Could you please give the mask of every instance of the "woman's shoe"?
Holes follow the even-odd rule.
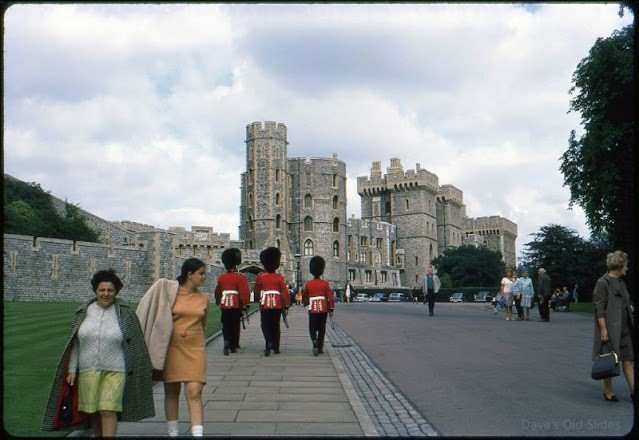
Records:
[[[607,396],[606,395],[604,391],[603,396],[606,401],[613,402],[619,402],[618,398],[614,394],[609,397]]]

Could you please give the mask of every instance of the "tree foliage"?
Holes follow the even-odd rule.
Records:
[[[552,281],[552,288],[568,287],[571,291],[575,284],[579,285],[579,291],[584,299],[588,298],[591,293],[598,278],[605,273],[605,258],[610,248],[610,243],[602,238],[595,241],[589,241],[582,238],[573,230],[560,225],[550,224],[541,228],[539,232],[530,234],[535,239],[524,245],[523,257],[519,269],[520,273],[526,267],[536,287],[537,272],[540,267],[545,268]]]
[[[460,247],[449,249],[432,261],[433,266],[437,267],[437,272],[440,278],[447,275],[449,276],[452,282],[452,287],[477,286],[497,286],[504,272],[504,264],[502,261],[502,254],[497,251],[493,251],[485,247],[461,246]]]
[[[27,235],[38,237],[45,237],[94,242],[98,242],[99,234],[88,226],[78,207],[69,203],[65,203],[65,213],[61,216],[56,210],[50,195],[42,189],[38,183],[27,183],[5,177],[4,176],[4,233]]]
[[[573,129],[568,140],[569,147],[562,156],[560,169],[564,176],[564,185],[569,187],[571,195],[569,206],[576,204],[583,208],[589,228],[594,235],[602,234],[609,237],[613,248],[623,250],[630,255],[631,266],[634,258],[636,207],[634,157],[636,146],[635,132],[636,118],[636,106],[634,64],[634,23],[614,32],[609,38],[599,38],[591,49],[588,56],[579,63],[573,75],[570,94],[577,93],[570,103],[570,111],[580,112],[584,133],[580,138]]]

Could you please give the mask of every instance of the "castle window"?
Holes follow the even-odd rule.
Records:
[[[348,270],[349,276],[349,281],[354,281],[356,278],[356,271],[354,269],[350,269]]]
[[[248,230],[253,230],[253,219],[251,215],[249,215],[248,224]]]
[[[278,239],[276,239],[276,243],[275,243],[277,248],[280,249],[280,240]]]
[[[338,176],[337,174],[333,174],[332,177],[332,186],[333,188],[337,188],[339,187],[339,183]]]
[[[314,246],[313,242],[309,239],[304,243],[304,256],[313,256],[314,254]]]
[[[304,200],[304,208],[312,208],[312,197],[310,194],[306,194]]]
[[[338,208],[339,210],[339,198],[337,195],[333,197],[333,209],[337,210]]]
[[[347,238],[347,246],[350,247],[351,247],[352,243],[352,235],[348,235]]]
[[[372,273],[371,270],[366,270],[365,273],[365,282],[369,282],[371,281],[371,277]]]
[[[278,214],[276,216],[276,223],[275,227],[278,229],[282,228],[281,227],[281,216],[282,215]]]
[[[280,181],[280,169],[276,169],[275,172],[275,181],[278,182]]]
[[[367,237],[365,236],[361,236],[360,239],[360,245],[363,246],[367,246],[368,240],[367,242]]]
[[[406,199],[405,202],[405,206],[406,210],[409,210],[410,208],[410,204],[408,199]]]
[[[381,281],[382,283],[386,283],[387,281],[387,273],[386,271],[382,271],[380,272],[381,276]]]
[[[418,266],[419,264],[419,257],[417,256],[415,256],[415,266]]]
[[[386,215],[391,214],[391,205],[389,201],[388,201],[386,202],[385,203],[385,213]]]
[[[339,243],[338,241],[334,241],[333,246],[333,256],[335,257],[339,257]]]
[[[381,238],[377,238],[376,241],[376,247],[379,249],[381,249],[383,244],[383,239]]]
[[[333,232],[339,232],[339,218],[337,217],[335,217],[333,221]]]
[[[366,263],[366,252],[363,252],[363,250],[360,254],[360,259],[361,263]]]
[[[312,217],[308,216],[304,218],[304,230],[308,232],[313,231],[313,222]]]
[[[277,193],[276,194],[275,201],[276,205],[281,205],[281,196],[279,192]]]

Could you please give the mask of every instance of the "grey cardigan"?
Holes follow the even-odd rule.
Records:
[[[612,281],[608,274],[606,274],[599,278],[595,286],[593,294],[593,302],[595,325],[593,348],[593,360],[599,353],[601,345],[601,333],[597,320],[600,316],[605,318],[610,343],[615,352],[620,356],[620,342],[622,335],[627,329],[622,328],[622,324],[632,317],[631,308],[631,302],[627,288],[624,281],[620,280],[621,289],[619,290],[612,288],[616,281]]]

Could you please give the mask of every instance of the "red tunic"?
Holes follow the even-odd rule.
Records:
[[[258,274],[254,285],[254,291],[256,295],[260,295],[261,300],[260,305],[260,310],[281,309],[284,307],[288,308],[290,304],[289,292],[285,280],[280,274],[273,272],[263,272]]]
[[[244,275],[236,272],[228,272],[221,275],[218,281],[215,291],[215,300],[220,309],[235,309],[247,307],[250,303],[250,294],[247,280]]]
[[[308,303],[309,313],[327,313],[334,310],[334,295],[327,281],[317,278],[307,281],[303,291],[303,295],[305,299],[305,304]]]

